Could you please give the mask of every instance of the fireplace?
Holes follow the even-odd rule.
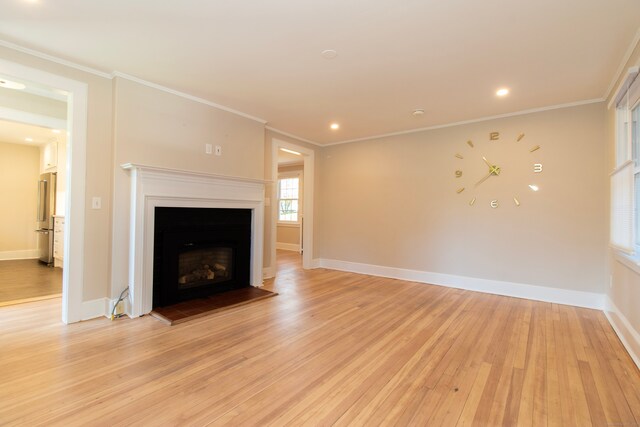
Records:
[[[153,308],[167,306],[191,299],[204,297],[229,290],[250,286],[251,238],[251,229],[252,213],[249,209],[201,208],[155,207],[153,282]]]
[[[214,292],[225,286],[262,286],[264,214],[264,180],[224,176],[214,174],[179,170],[128,163],[121,166],[130,172],[131,186],[128,264],[128,280],[130,292],[130,317],[137,317],[151,312],[156,298],[155,284],[158,274],[166,274],[164,269],[174,268],[173,276],[178,275],[179,261],[155,266],[156,208],[193,209],[219,209],[227,212],[237,210],[245,211],[244,219],[250,221],[249,231],[250,235],[249,243],[230,245],[220,245],[225,239],[218,234],[208,232],[217,226],[210,224],[205,227],[208,231],[194,231],[193,221],[183,221],[180,232],[191,233],[191,239],[184,239],[183,244],[195,243],[184,248],[202,249],[206,247],[231,248],[233,256],[249,249],[249,278],[246,282],[246,267],[240,268],[247,258],[234,257],[230,267],[233,274],[232,279],[225,281],[220,280],[208,284],[219,286]],[[222,223],[227,230],[241,226],[246,230],[247,225],[234,223],[239,217],[232,215]],[[165,223],[165,233],[160,238],[170,240],[176,236]],[[203,240],[203,234],[208,234],[211,239]]]

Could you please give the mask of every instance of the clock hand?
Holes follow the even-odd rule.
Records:
[[[492,165],[484,156],[482,158],[489,168],[491,174],[498,175],[500,174],[501,168],[496,165]]]
[[[491,171],[490,173],[485,176],[479,181],[474,185],[477,186],[479,185],[486,180],[491,177],[491,176],[495,174]]]
[[[487,165],[490,169],[493,168],[493,164],[492,166],[487,159],[485,159],[487,158],[483,156],[482,158]]]

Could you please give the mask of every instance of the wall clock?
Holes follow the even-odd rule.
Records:
[[[534,176],[543,172],[543,165],[540,160],[540,145],[527,143],[524,132],[512,137],[504,136],[497,131],[489,133],[487,141],[476,141],[468,140],[465,147],[455,154],[456,162],[456,169],[454,175],[457,182],[456,192],[467,201],[470,207],[483,202],[493,209],[508,203],[518,208],[521,204],[521,194],[528,192],[537,192],[539,189]]]

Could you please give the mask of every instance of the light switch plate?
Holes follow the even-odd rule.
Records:
[[[205,144],[205,153],[208,154],[212,154],[212,144]]]
[[[93,197],[92,200],[92,209],[101,209],[101,197]]]
[[[215,147],[215,155],[217,156],[221,156],[222,154],[222,147],[218,145],[216,146]]]

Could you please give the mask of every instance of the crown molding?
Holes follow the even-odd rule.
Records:
[[[623,73],[626,65],[634,51],[640,42],[640,27],[639,27],[627,50],[620,63],[603,97],[605,100],[610,97],[615,86],[615,84]]]
[[[89,67],[67,60],[25,47],[0,39],[0,46],[20,52],[42,59],[62,65],[71,68],[91,74],[104,78],[109,79],[113,78],[112,74]]]
[[[256,121],[264,125],[268,122],[265,120],[219,104],[213,102],[203,98],[198,97],[158,84],[118,71],[114,71],[111,76],[121,78],[152,88],[184,98],[202,104],[234,114],[238,115],[251,120]]]
[[[364,141],[389,137],[416,133],[426,131],[439,129],[453,127],[487,121],[518,116],[547,111],[566,108],[604,102],[603,98],[593,99],[569,103],[531,109],[491,116],[439,125],[389,133],[366,137],[324,144],[324,147]]]

